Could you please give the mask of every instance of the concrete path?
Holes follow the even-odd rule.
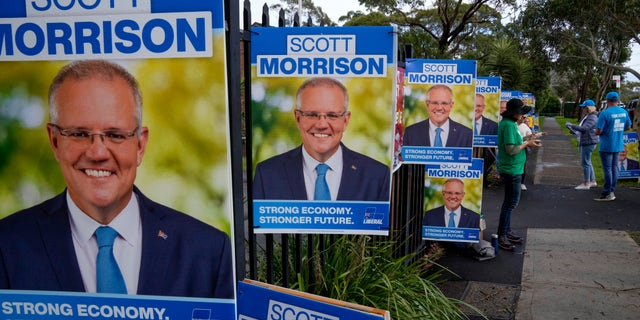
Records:
[[[516,310],[516,319],[638,319],[640,315],[640,257],[638,245],[624,232],[612,230],[529,229],[527,235],[528,241],[525,255],[520,296]]]
[[[622,230],[592,229],[548,229],[528,228],[521,282],[521,290],[516,309],[515,319],[521,320],[564,319],[640,319],[640,247]],[[575,147],[566,139],[559,137],[562,133],[555,119],[546,117],[543,126],[548,135],[543,141],[544,147],[538,154],[534,184],[546,184],[575,186],[581,181],[582,173]],[[597,212],[598,204],[593,202],[593,212]],[[610,205],[612,212],[616,204],[613,201]],[[568,192],[582,192],[575,189]],[[640,215],[640,208],[634,211]]]

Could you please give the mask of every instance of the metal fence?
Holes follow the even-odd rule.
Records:
[[[300,275],[310,276],[313,272],[322,272],[326,266],[322,262],[310,258],[327,247],[337,239],[338,235],[286,234],[254,234],[252,222],[252,188],[251,184],[253,175],[251,153],[251,61],[251,10],[250,1],[245,0],[243,4],[243,23],[240,32],[239,61],[242,77],[241,81],[243,89],[242,98],[244,102],[244,125],[246,137],[243,141],[246,157],[244,178],[246,186],[245,214],[242,218],[244,224],[240,226],[236,225],[236,237],[243,233],[245,240],[243,246],[238,246],[239,241],[236,241],[236,257],[239,279],[248,278],[288,287]],[[391,212],[390,217],[390,237],[375,236],[373,240],[391,240],[395,242],[393,255],[399,257],[422,250],[424,243],[421,239],[421,231],[424,196],[424,165],[402,165],[392,176]],[[264,27],[271,26],[268,7],[265,3],[262,8],[260,25]],[[293,27],[313,26],[310,17],[303,26],[300,22],[300,18],[296,12],[292,20]],[[403,60],[411,55],[410,47],[401,47],[399,65],[403,65]],[[276,27],[285,27],[286,19],[284,10],[280,10]],[[313,284],[313,279],[302,279],[307,283]],[[358,236],[349,236],[356,242]],[[241,219],[235,218],[237,224]]]

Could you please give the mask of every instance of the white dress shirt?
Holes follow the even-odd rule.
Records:
[[[340,186],[343,163],[342,149],[340,145],[335,154],[330,157],[325,163],[330,167],[325,176],[331,195],[331,200],[336,201],[338,192]],[[316,166],[320,163],[308,154],[304,147],[302,147],[303,159],[303,171],[305,184],[307,195],[307,199],[312,200],[314,199],[315,185],[317,178]]]
[[[449,133],[449,120],[447,119],[445,123],[440,127],[438,127],[444,130],[441,133],[441,139],[443,147],[445,147],[447,142],[447,138]],[[437,125],[435,125],[429,118],[429,128],[430,146],[434,146],[435,144],[436,131]]]
[[[444,215],[445,217],[444,222],[445,220],[445,226],[448,226],[450,217],[450,213],[453,212],[455,213],[455,217],[454,218],[455,222],[455,226],[458,227],[460,221],[461,215],[461,207],[459,206],[454,211],[450,211],[446,206],[443,206],[444,210]]]
[[[138,285],[142,250],[142,228],[138,203],[136,195],[132,194],[131,200],[109,225],[119,233],[115,240],[113,248],[114,255],[123,276],[129,294],[136,294]],[[82,278],[86,292],[97,293],[96,266],[96,260],[98,252],[97,241],[95,235],[95,230],[102,225],[81,211],[72,200],[67,191],[67,199],[73,242]]]

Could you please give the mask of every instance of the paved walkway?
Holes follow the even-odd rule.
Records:
[[[543,140],[543,147],[532,154],[527,165],[527,191],[523,192],[520,204],[512,216],[512,228],[525,236],[523,244],[516,246],[516,252],[500,251],[495,259],[479,262],[464,253],[449,252],[438,262],[453,273],[443,290],[448,296],[460,299],[478,308],[490,319],[544,320],[553,319],[640,319],[640,249],[625,231],[640,229],[640,189],[630,187],[616,188],[617,199],[612,202],[597,202],[592,199],[598,197],[601,189],[597,187],[587,190],[575,190],[574,187],[582,181],[582,170],[579,164],[579,156],[571,137],[564,134],[554,118],[545,118],[541,128],[549,134]],[[483,207],[488,229],[484,235],[485,241],[496,230],[503,193],[502,187],[485,187],[483,191]],[[471,319],[480,319],[474,312],[469,311]]]
[[[528,228],[527,233],[527,241],[521,283],[521,291],[516,310],[516,319],[638,319],[640,315],[640,249],[624,230],[611,230],[604,225],[602,229],[568,229]],[[582,173],[576,149],[566,138],[562,138],[562,131],[554,118],[545,118],[543,127],[548,133],[548,139],[544,139],[544,148],[540,150],[536,164],[535,184],[547,184],[575,186],[582,181]],[[614,202],[600,212],[601,204],[593,201],[591,209],[597,214],[615,213],[615,207],[622,201]],[[640,214],[640,210],[631,208],[635,214]],[[576,193],[584,192],[568,189]],[[635,197],[640,195],[636,192]]]

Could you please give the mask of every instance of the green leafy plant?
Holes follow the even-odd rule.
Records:
[[[436,285],[444,281],[441,273],[429,271],[435,260],[442,254],[442,250],[436,246],[429,253],[419,257],[413,254],[397,258],[392,255],[397,244],[392,241],[379,241],[367,236],[331,236],[329,237],[313,237],[313,256],[308,256],[305,248],[302,261],[303,266],[314,266],[292,274],[291,288],[331,298],[390,311],[392,319],[463,319],[468,318],[460,307],[473,310],[478,314],[483,314],[474,307],[456,299],[445,296]],[[277,266],[282,263],[282,259],[275,259],[273,264]],[[308,249],[308,243],[301,246]]]

